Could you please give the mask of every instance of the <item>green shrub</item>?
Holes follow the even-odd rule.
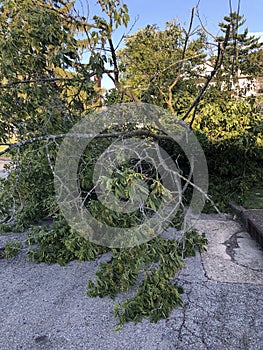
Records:
[[[195,122],[194,127],[197,136],[202,146],[206,156],[209,172],[209,192],[215,202],[220,209],[224,211],[229,210],[229,201],[234,200],[242,203],[245,195],[248,191],[263,179],[263,172],[262,168],[263,156],[263,129],[262,116],[258,111],[256,102],[242,99],[231,99],[227,101],[218,101],[205,105],[201,110]],[[209,204],[205,210],[212,209]]]

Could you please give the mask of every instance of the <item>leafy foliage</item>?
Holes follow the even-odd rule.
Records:
[[[189,105],[197,93],[197,77],[189,74],[195,67],[197,73],[201,67],[205,57],[205,36],[199,31],[197,39],[191,41],[184,53],[184,45],[186,37],[186,33],[179,23],[174,22],[166,22],[166,27],[163,31],[154,25],[149,25],[125,39],[125,47],[119,51],[118,55],[122,72],[121,77],[123,84],[133,91],[135,95],[139,97],[141,101],[158,105],[167,108],[167,102],[169,98],[169,88],[174,84],[172,88],[173,94],[172,104],[176,113],[181,114]]]
[[[36,133],[43,134],[54,132],[59,132],[71,125],[70,112],[65,106],[65,102],[68,98],[68,88],[75,85],[77,91],[79,83],[77,78],[67,80],[67,74],[65,70],[75,67],[79,57],[77,41],[74,37],[75,33],[61,14],[68,12],[68,7],[60,8],[59,12],[53,10],[52,2],[44,4],[37,2],[11,0],[1,2],[0,13],[0,46],[1,50],[0,61],[0,80],[4,86],[0,97],[1,111],[1,137],[3,141],[15,132],[18,137],[28,138]],[[71,110],[78,108],[79,97],[75,100],[71,100]]]
[[[167,318],[170,312],[175,306],[182,305],[182,301],[179,295],[183,292],[182,288],[173,284],[172,279],[179,271],[183,267],[185,266],[183,257],[195,255],[197,246],[202,251],[207,242],[206,238],[195,231],[186,233],[186,239],[184,243],[176,240],[168,240],[161,237],[157,237],[145,244],[126,250],[112,250],[112,259],[106,263],[101,264],[96,276],[96,283],[89,281],[88,286],[88,295],[93,297],[98,296],[103,297],[107,295],[113,298],[120,292],[127,292],[130,288],[138,283],[138,277],[142,280],[137,288],[135,296],[128,299],[122,304],[116,304],[115,309],[115,316],[117,316],[121,325],[129,321],[139,322],[144,317],[148,317],[151,322],[156,322],[162,318]]]
[[[58,263],[63,266],[72,261],[77,259],[79,262],[93,260],[99,255],[104,253],[108,250],[104,247],[101,247],[90,242],[76,233],[73,229],[69,227],[64,219],[60,217],[48,226],[41,225],[32,227],[28,235],[27,241],[29,248],[27,253],[28,259],[38,263],[43,262],[50,264],[53,263]]]
[[[6,243],[4,253],[5,258],[9,259],[18,255],[22,249],[23,248],[21,242],[19,241],[10,241]]]
[[[195,122],[194,127],[205,153],[208,164],[210,179],[210,193],[221,210],[228,210],[229,202],[235,200],[242,203],[245,195],[250,189],[261,182],[263,178],[262,164],[263,156],[262,148],[263,132],[262,115],[258,112],[256,100],[232,99],[223,101],[205,104]]]

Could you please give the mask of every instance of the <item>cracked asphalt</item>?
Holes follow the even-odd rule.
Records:
[[[125,325],[121,331],[114,332],[117,322],[113,314],[114,303],[125,300],[126,295],[121,293],[115,301],[108,298],[90,298],[86,296],[87,279],[94,277],[99,261],[81,263],[73,262],[64,267],[26,262],[24,254],[9,260],[0,258],[0,350],[36,350],[40,349],[55,350],[115,350],[119,349],[140,350],[263,350],[263,252],[247,234],[240,225],[229,217],[223,219],[216,216],[204,216],[195,224],[199,231],[206,232],[209,240],[208,252],[186,259],[187,266],[174,280],[185,288],[185,292],[183,296],[184,306],[174,309],[168,318],[153,324],[145,320],[137,325],[130,323]],[[0,247],[8,237],[0,235]]]

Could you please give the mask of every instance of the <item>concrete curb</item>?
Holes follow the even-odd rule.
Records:
[[[263,209],[246,209],[241,206],[240,206],[233,202],[231,202],[230,205],[232,212],[243,225],[252,237],[260,244],[261,248],[263,248]]]

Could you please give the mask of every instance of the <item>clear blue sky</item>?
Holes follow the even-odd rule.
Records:
[[[130,11],[131,20],[132,19],[139,15],[138,27],[143,27],[147,24],[152,23],[158,24],[162,27],[167,20],[171,20],[175,18],[180,18],[183,22],[187,22],[190,16],[191,10],[197,3],[199,0],[127,0],[125,1]],[[202,20],[207,21],[207,24],[210,30],[214,29],[216,32],[218,22],[222,20],[224,16],[229,13],[229,0],[200,0],[200,4],[199,7]],[[241,9],[240,13],[244,15],[247,20],[247,26],[251,32],[263,32],[263,0],[241,0]],[[232,0],[232,11],[236,10],[238,1],[236,0]]]
[[[188,23],[192,8],[197,4],[198,0],[124,0],[128,7],[131,19],[131,23],[133,23],[135,18],[139,17],[138,21],[134,27],[134,31],[147,25],[148,24],[156,24],[162,28],[163,28],[167,20],[179,19],[184,23]],[[229,0],[200,0],[199,10],[202,19],[209,29],[211,31],[216,34],[218,30],[218,23],[222,21],[223,17],[229,13]],[[241,0],[241,9],[240,14],[244,14],[247,21],[246,24],[250,32],[263,32],[263,0]],[[97,0],[89,0],[91,13],[94,14],[99,5],[95,6]],[[238,0],[232,0],[232,9],[234,12],[237,8]]]

